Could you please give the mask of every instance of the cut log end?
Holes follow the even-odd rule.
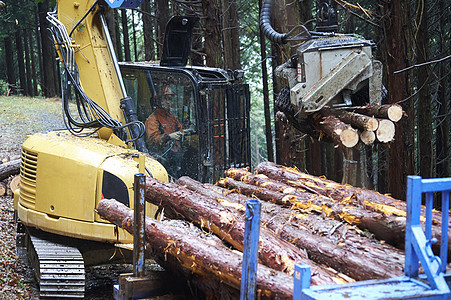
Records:
[[[7,190],[6,185],[2,182],[0,182],[0,196],[1,196],[5,195]]]
[[[393,140],[395,133],[395,127],[393,122],[389,120],[383,119],[379,121],[379,126],[376,132],[376,136],[378,140],[379,141],[383,143],[387,143]]]
[[[372,131],[364,131],[360,134],[360,138],[362,142],[366,145],[370,145],[373,144],[376,139],[376,136],[374,132]]]
[[[20,186],[20,177],[21,176],[17,175],[13,177],[9,183],[9,187],[13,194]]]
[[[394,122],[398,122],[402,117],[403,113],[402,107],[399,105],[393,105],[389,107],[387,113],[389,119]]]
[[[354,129],[350,128],[343,130],[340,135],[340,140],[344,147],[351,148],[358,144],[359,138],[358,132]]]

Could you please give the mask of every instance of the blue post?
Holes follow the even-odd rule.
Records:
[[[246,205],[245,224],[245,233],[243,247],[243,257],[242,268],[241,283],[240,300],[251,300],[256,299],[257,273],[258,259],[259,234],[260,222],[260,216],[261,204],[259,200],[253,199],[247,201]]]
[[[408,176],[407,181],[407,202],[406,223],[405,258],[405,275],[409,277],[418,277],[419,262],[418,264],[419,259],[414,249],[413,242],[414,238],[412,230],[412,226],[420,225],[421,201],[422,190],[421,177],[419,176]]]
[[[448,186],[450,190],[446,190],[442,192],[442,203],[441,238],[441,246],[440,251],[441,265],[440,269],[444,274],[446,271],[447,264],[448,244],[448,233],[449,211],[449,205],[450,197],[451,185]]]
[[[297,264],[295,264],[295,268],[293,276],[294,276],[293,300],[301,300],[302,298],[302,290],[305,289],[309,289],[310,287],[311,275],[310,266],[305,264],[301,265]]]

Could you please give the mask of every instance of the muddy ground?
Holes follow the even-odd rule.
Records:
[[[61,103],[59,99],[50,99],[0,96],[0,159],[6,157],[12,160],[20,157],[21,145],[28,135],[38,132],[46,132],[52,130],[64,128],[61,110]],[[26,258],[16,254],[16,247],[15,240],[16,230],[14,220],[13,200],[11,195],[0,196],[0,264],[2,271],[0,277],[0,299],[38,299],[37,285]],[[86,288],[86,299],[113,299],[113,284],[116,284],[119,274],[131,272],[131,265],[108,265],[86,268],[87,279]]]

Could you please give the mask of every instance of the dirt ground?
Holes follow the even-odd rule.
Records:
[[[61,110],[61,103],[59,99],[50,99],[0,96],[0,159],[8,157],[12,160],[20,157],[21,145],[28,135],[38,132],[44,132],[64,128]],[[0,278],[0,299],[38,299],[38,293],[37,286],[26,258],[16,254],[16,245],[15,240],[16,230],[14,220],[13,200],[11,195],[0,197],[0,264],[2,271]],[[86,269],[86,299],[112,299],[112,286],[117,283],[118,274],[131,272],[131,265],[105,265],[107,266],[91,267]]]

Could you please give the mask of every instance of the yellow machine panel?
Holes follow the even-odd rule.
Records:
[[[134,175],[140,171],[139,160],[135,158],[140,155],[138,151],[110,144],[104,140],[93,137],[81,139],[65,131],[59,131],[46,134],[37,134],[29,137],[23,145],[21,172],[21,189],[19,194],[15,197],[18,214],[23,223],[49,232],[58,233],[69,236],[94,240],[116,242],[118,238],[113,225],[99,218],[95,211],[95,206],[104,197],[117,199],[133,208],[133,187]],[[156,160],[148,156],[145,158],[147,168],[153,177],[165,181],[169,180],[166,171]],[[147,205],[147,215],[154,216],[156,210],[156,206]],[[131,237],[123,232],[121,238],[123,242],[130,242]]]

